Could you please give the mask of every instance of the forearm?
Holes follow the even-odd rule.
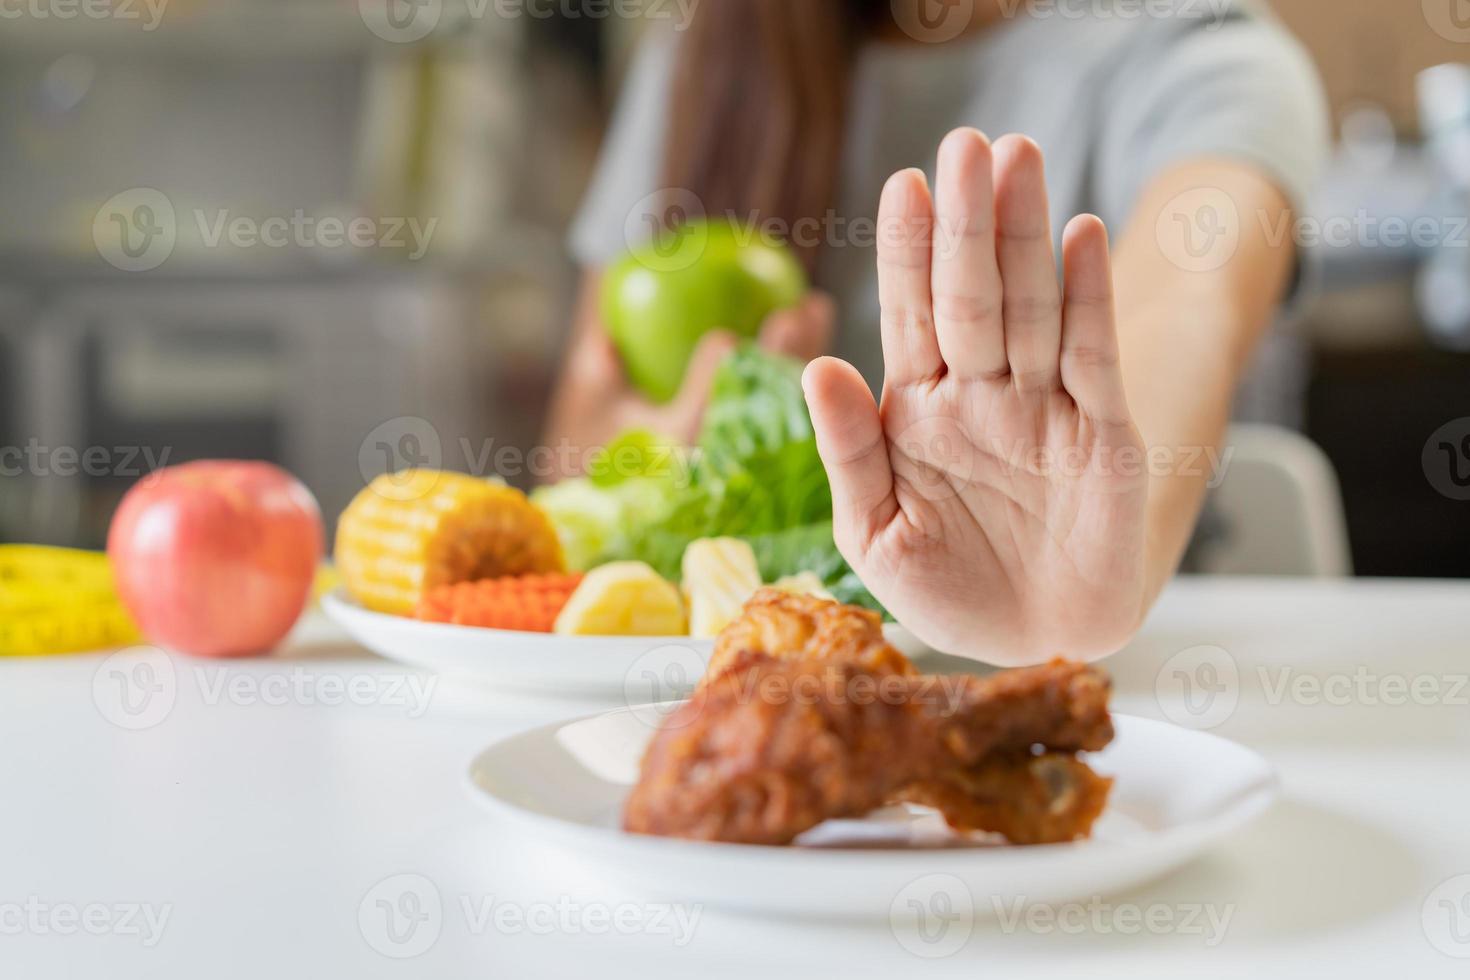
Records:
[[[1215,316],[1186,313],[1187,304],[1150,303],[1143,307],[1120,307],[1120,337],[1125,381],[1135,421],[1146,447],[1149,479],[1146,525],[1145,610],[1150,606],[1175,572],[1192,534],[1208,488],[1220,477],[1221,447],[1227,429],[1237,374],[1218,336],[1240,332],[1242,326]]]
[[[1146,609],[1174,574],[1194,530],[1207,490],[1223,478],[1226,459],[1222,450],[1236,388],[1262,335],[1269,326],[1294,268],[1295,256],[1291,240],[1273,241],[1267,231],[1290,217],[1286,200],[1264,177],[1241,164],[1201,161],[1165,175],[1145,193],[1119,249],[1116,278],[1121,356],[1129,405],[1149,453],[1149,498],[1147,512]],[[1225,214],[1233,241],[1217,255],[1200,257],[1185,250],[1184,234],[1197,232],[1200,207],[1215,207],[1215,215]]]

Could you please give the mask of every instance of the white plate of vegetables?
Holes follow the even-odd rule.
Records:
[[[324,610],[360,643],[385,657],[448,674],[477,677],[500,686],[556,693],[621,694],[628,705],[685,696],[703,672],[717,633],[764,584],[876,608],[876,602],[839,554],[832,540],[831,497],[800,387],[800,366],[748,347],[726,358],[714,381],[699,440],[694,447],[677,447],[644,430],[626,432],[588,461],[587,475],[524,494],[495,480],[423,468],[381,475],[360,492],[338,521],[335,558],[345,586],[324,600]],[[912,635],[890,624],[890,641],[907,655],[925,652]]]
[[[641,704],[687,697],[703,672],[713,650],[714,640],[684,636],[575,636],[438,623],[368,610],[339,588],[322,598],[323,611],[364,647],[386,658],[443,674],[474,679],[495,687],[550,696],[592,697],[611,703]],[[885,634],[892,644],[911,658],[925,654],[926,648],[898,624],[887,624]]]

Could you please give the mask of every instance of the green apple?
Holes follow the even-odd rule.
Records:
[[[607,270],[602,287],[601,308],[603,320],[633,384],[656,403],[666,402],[677,393],[691,356],[700,339],[712,329],[725,329],[742,338],[754,337],[769,313],[795,305],[807,291],[806,275],[791,250],[753,230],[725,220],[699,220],[686,223],[627,254]]]

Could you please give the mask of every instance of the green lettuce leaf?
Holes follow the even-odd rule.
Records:
[[[734,536],[751,541],[766,582],[803,571],[814,571],[836,598],[882,610],[837,551],[831,535],[832,499],[800,383],[801,367],[796,361],[746,345],[727,357],[716,374],[694,455],[668,452],[668,443],[644,431],[627,432],[609,445],[588,477],[537,490],[534,497],[557,524],[571,567],[584,569],[610,560],[633,559],[645,561],[666,578],[678,581],[684,548],[698,537]]]

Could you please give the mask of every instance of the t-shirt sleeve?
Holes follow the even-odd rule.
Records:
[[[1328,117],[1322,86],[1309,56],[1285,30],[1268,18],[1233,15],[1221,20],[1163,26],[1136,55],[1105,103],[1110,107],[1101,132],[1094,193],[1108,224],[1122,227],[1147,182],[1172,166],[1193,157],[1224,157],[1256,165],[1280,188],[1294,208],[1301,209],[1327,159]]]
[[[676,44],[674,36],[650,32],[636,52],[606,136],[595,171],[569,232],[569,248],[574,258],[584,266],[605,265],[629,248],[627,228],[647,229],[653,215],[653,196],[659,188],[664,156],[665,128]]]

